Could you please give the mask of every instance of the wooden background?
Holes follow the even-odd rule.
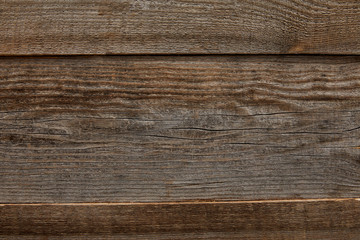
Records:
[[[143,0],[77,0],[25,1],[0,1],[0,239],[360,239],[360,55],[360,2],[355,0],[272,0],[268,1],[196,0],[147,1]]]

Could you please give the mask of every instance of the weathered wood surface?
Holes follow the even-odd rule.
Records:
[[[136,57],[122,57],[20,58],[1,58],[0,63],[0,203],[53,202],[136,202],[176,201],[198,199],[238,200],[255,199],[326,198],[358,197],[360,193],[360,57],[250,56]]]
[[[345,229],[340,231],[336,230],[326,229],[327,230],[313,231],[268,231],[253,231],[243,232],[245,231],[237,232],[218,232],[184,233],[152,234],[148,233],[144,234],[143,233],[135,234],[116,234],[106,235],[102,234],[94,235],[83,234],[79,235],[67,235],[59,234],[59,236],[27,235],[6,235],[0,236],[0,239],[5,240],[83,240],[94,240],[137,240],[141,239],[152,240],[217,240],[221,239],[224,240],[279,240],[305,240],[309,239],[324,240],[335,240],[344,239],[359,240],[359,231],[355,230]]]
[[[359,239],[360,233],[360,201],[354,199],[348,200],[266,202],[198,203],[128,204],[62,204],[46,205],[41,204],[35,205],[0,205],[0,235],[4,237],[11,236],[29,236],[33,237],[40,236],[44,237],[59,236],[79,239],[79,234],[84,238],[104,239],[107,235],[121,239],[322,239],[355,239]]]
[[[168,1],[154,0],[150,1],[140,0],[53,0],[49,1],[31,0],[1,1],[0,8],[0,55],[85,54],[103,54],[186,53],[292,53],[347,54],[360,54],[360,2],[356,0],[333,0],[329,1],[317,0],[260,0],[256,1],[244,0],[215,0],[199,1],[177,0]]]

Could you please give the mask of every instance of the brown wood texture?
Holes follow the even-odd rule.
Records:
[[[337,198],[358,197],[360,192],[360,57],[324,56],[160,56],[154,57],[134,56],[106,57],[27,58],[0,58],[0,203],[107,202],[147,202],[197,200],[201,199],[216,200],[281,199],[296,198]]]
[[[87,54],[111,54],[206,53],[275,53],[356,54],[360,54],[360,2],[356,0],[269,0],[252,1],[248,0],[212,0],[202,1],[176,0],[166,1],[154,0],[150,1],[136,0],[54,0],[50,1],[30,0],[14,0],[12,1],[2,1],[0,5],[0,55]]]
[[[119,239],[252,239],[321,239],[318,237],[328,237],[322,239],[359,239],[360,233],[360,201],[354,199],[342,200],[259,202],[203,203],[174,203],[152,204],[82,204],[46,205],[40,204],[36,205],[0,205],[0,235],[6,238],[7,235],[17,236],[59,236],[73,238],[80,234],[84,238],[95,238],[102,239],[107,236]],[[340,235],[342,233],[341,238],[332,238]]]
[[[355,229],[344,229],[342,230],[333,230],[329,229],[316,231],[309,231],[305,230],[295,231],[258,231],[222,232],[204,232],[198,233],[194,232],[188,233],[161,233],[153,234],[149,233],[129,234],[106,234],[88,235],[90,234],[69,235],[59,234],[58,236],[50,235],[0,235],[0,239],[5,240],[60,240],[88,239],[103,240],[137,240],[141,239],[160,240],[201,240],[205,239],[210,240],[232,240],[236,239],[247,240],[305,240],[309,239],[324,240],[342,240],[344,239],[359,240],[359,231]]]

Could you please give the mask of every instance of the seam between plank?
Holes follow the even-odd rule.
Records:
[[[90,202],[56,203],[1,203],[0,207],[9,206],[67,206],[71,205],[78,206],[115,206],[120,205],[118,206],[125,205],[193,205],[200,204],[198,205],[205,204],[240,204],[245,203],[243,204],[256,203],[285,203],[308,202],[331,202],[352,201],[350,200],[356,201],[360,201],[360,198],[322,198],[320,199],[283,199],[275,200],[277,199],[271,200],[250,200],[228,201],[191,201],[157,202]]]

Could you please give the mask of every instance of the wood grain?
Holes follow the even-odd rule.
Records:
[[[358,197],[360,193],[360,57],[300,56],[195,56],[107,57],[21,58],[1,58],[0,63],[0,203],[105,202],[147,202],[191,200],[196,199],[230,200],[306,198],[337,198]]]
[[[40,235],[4,235],[0,236],[0,239],[5,240],[81,240],[85,239],[105,240],[140,240],[138,239],[157,240],[216,240],[220,239],[227,240],[234,240],[238,239],[245,240],[289,240],[287,239],[296,240],[305,240],[309,239],[324,240],[335,240],[344,239],[359,240],[359,231],[347,229],[341,230],[336,230],[326,229],[328,230],[312,231],[269,231],[229,232],[212,232],[190,233],[170,233],[166,234],[162,233],[154,234],[149,233],[143,234],[116,234],[106,235],[102,234],[94,235],[85,234],[77,235],[62,235],[58,236]]]
[[[11,1],[2,1],[0,7],[0,55],[29,55],[118,54],[148,54],[229,53],[271,53],[360,54],[360,2],[356,0],[332,0],[328,1],[318,0],[261,0],[257,1],[245,0],[212,0],[202,1],[176,0],[166,1],[154,0],[150,1],[138,0],[53,0],[49,1],[31,0],[15,0]]]
[[[360,201],[353,199],[347,200],[258,202],[206,203],[120,204],[62,204],[46,205],[41,204],[29,205],[0,205],[0,235],[8,240],[12,236],[31,236],[33,240],[37,237],[56,237],[79,239],[79,235],[84,239],[115,239],[167,239],[303,239],[336,239],[359,239],[360,233]],[[333,238],[340,235],[342,233],[341,238]]]

